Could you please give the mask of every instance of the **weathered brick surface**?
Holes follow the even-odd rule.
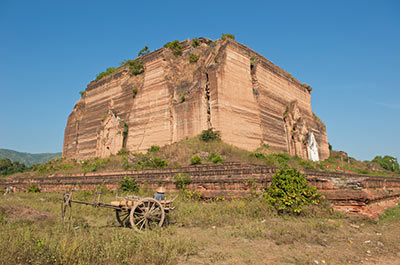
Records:
[[[277,169],[259,165],[245,165],[234,163],[226,163],[221,165],[205,165],[184,167],[176,169],[166,169],[116,172],[94,172],[85,174],[65,175],[53,175],[46,177],[16,178],[6,178],[0,179],[0,188],[13,186],[20,190],[25,190],[29,185],[34,183],[40,187],[42,191],[64,191],[71,188],[80,189],[93,189],[97,186],[103,184],[112,189],[116,188],[120,180],[125,176],[134,177],[139,185],[146,185],[151,188],[156,189],[160,184],[165,186],[170,191],[176,191],[174,176],[179,173],[187,173],[192,179],[192,183],[187,188],[201,192],[202,196],[206,198],[219,197],[241,197],[249,193],[248,179],[254,180],[259,191],[269,185]],[[331,201],[336,209],[351,214],[363,214],[374,218],[386,208],[395,205],[400,199],[400,178],[375,177],[353,174],[312,171],[304,171],[310,184],[314,186]]]
[[[263,143],[294,155],[307,158],[306,138],[311,131],[317,139],[320,159],[326,159],[329,155],[328,144],[325,125],[314,117],[311,106],[311,91],[283,70],[249,48],[233,40],[218,41],[209,46],[203,38],[201,46],[193,48],[190,41],[183,42],[183,55],[175,57],[169,49],[162,48],[141,58],[145,68],[144,74],[130,77],[128,69],[122,69],[97,81],[92,81],[87,87],[85,96],[77,102],[68,119],[64,137],[63,156],[69,158],[84,159],[92,157],[105,157],[118,152],[124,145],[130,151],[144,151],[153,145],[165,145],[200,134],[202,130],[212,128],[221,132],[222,139],[228,143],[249,150],[254,150]],[[201,56],[197,63],[190,63],[188,57],[191,52]],[[290,122],[284,119],[289,106],[294,106]]]

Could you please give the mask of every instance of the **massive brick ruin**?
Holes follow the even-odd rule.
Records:
[[[97,81],[93,81],[87,86],[85,94],[76,104],[68,119],[64,137],[63,156],[69,158],[83,159],[93,157],[105,157],[116,153],[123,147],[130,151],[144,151],[153,145],[161,146],[198,135],[203,130],[212,128],[220,132],[222,140],[230,144],[252,151],[264,143],[276,149],[294,155],[315,160],[328,158],[329,154],[327,137],[325,125],[313,114],[311,106],[311,88],[295,79],[289,74],[249,48],[231,39],[213,41],[201,38],[199,46],[193,47],[190,40],[182,42],[182,56],[175,56],[170,49],[162,48],[139,58],[145,67],[144,73],[132,77],[127,68],[121,68],[116,72]],[[201,56],[195,64],[188,61],[191,53]]]

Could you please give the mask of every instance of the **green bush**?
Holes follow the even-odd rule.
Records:
[[[187,99],[185,99],[185,95],[183,94],[181,94],[179,95],[181,102],[183,102]]]
[[[315,167],[312,161],[308,160],[304,160],[298,157],[298,159],[296,156],[296,158],[298,161],[300,166],[301,166],[305,169],[311,170],[315,170]]]
[[[200,157],[201,156],[195,155],[193,155],[190,160],[190,163],[193,165],[197,164],[201,164],[202,160]]]
[[[200,44],[200,42],[198,38],[196,36],[192,41],[192,46],[195,47],[199,46]]]
[[[200,135],[200,139],[206,142],[218,140],[220,140],[220,133],[217,131],[213,131],[213,129],[209,129],[207,130],[203,130],[201,134]]]
[[[150,169],[159,168],[165,168],[168,166],[168,162],[159,157],[152,157],[151,154],[147,153],[148,154],[144,154],[136,153],[135,156],[136,164],[132,166],[134,170]]]
[[[132,166],[130,162],[129,161],[128,156],[123,155],[121,158],[121,165],[122,169],[128,171],[126,170],[131,170],[131,166]]]
[[[262,147],[268,149],[270,148],[270,145],[268,144],[262,144]]]
[[[120,190],[121,190],[124,192],[138,193],[139,191],[139,187],[137,184],[135,179],[127,176],[126,176],[120,181],[119,186]]]
[[[250,154],[250,156],[258,159],[262,159],[265,160],[266,165],[276,167],[288,167],[288,165],[287,161],[291,160],[290,159],[290,155],[286,154],[287,153],[275,154],[267,155],[263,153],[259,152],[254,152]]]
[[[278,167],[288,167],[288,165],[287,161],[290,160],[290,156],[287,154],[281,153],[283,154],[274,154],[268,155],[265,157],[266,161],[266,164],[271,166]]]
[[[387,156],[381,157],[383,156],[377,156],[370,162],[375,162],[377,163],[383,168],[389,171],[400,173],[399,164],[397,160],[398,159],[391,156],[385,155]]]
[[[232,34],[222,34],[221,40],[225,40],[225,39],[229,38],[233,40],[235,39],[235,36]]]
[[[25,164],[18,162],[13,162],[9,159],[7,158],[3,158],[5,159],[0,159],[0,176],[5,176],[13,174],[19,172],[23,172],[29,169],[25,166]]]
[[[138,57],[149,54],[150,52],[150,51],[147,45],[143,48],[143,49],[139,51],[138,56]]]
[[[253,157],[259,159],[266,159],[266,155],[264,153],[256,152],[252,152],[254,153],[250,153],[250,157]]]
[[[130,69],[130,72],[132,76],[138,75],[144,72],[144,67],[140,60],[136,59],[132,60],[124,60],[121,64],[122,66],[127,67]]]
[[[96,158],[93,161],[87,160],[82,161],[81,164],[81,168],[83,173],[94,172],[100,168],[100,167],[104,166],[111,161],[110,160],[109,158],[102,159]]]
[[[223,160],[220,155],[217,154],[213,152],[211,153],[207,156],[207,161],[215,163],[215,164],[223,162]]]
[[[133,88],[132,91],[132,97],[135,98],[137,94],[138,90],[135,88]]]
[[[285,161],[289,161],[291,157],[290,156],[289,154],[285,153],[278,153],[280,154],[276,154],[276,156],[281,158],[285,160]]]
[[[306,178],[295,169],[280,169],[273,177],[271,186],[268,187],[264,195],[268,202],[280,213],[289,213],[300,214],[305,206],[313,204],[318,205],[321,197],[318,193],[316,188],[308,185]]]
[[[174,180],[175,184],[178,188],[179,189],[186,189],[187,185],[189,185],[192,181],[192,180],[188,174],[182,173],[178,173],[178,174],[174,176]]]
[[[176,56],[181,56],[182,54],[182,46],[178,40],[174,40],[174,41],[166,43],[164,46],[165,48],[169,48],[173,53]]]
[[[27,192],[32,193],[38,193],[40,192],[40,188],[35,184],[32,184],[28,186],[27,191]]]
[[[168,162],[159,157],[155,157],[151,159],[152,167],[155,168],[166,168],[168,166]]]
[[[192,53],[189,55],[189,59],[190,63],[195,63],[199,60],[200,56],[201,55],[197,55]]]
[[[368,170],[364,169],[354,169],[354,171],[360,174],[369,174],[370,172]]]
[[[129,151],[124,147],[122,148],[118,151],[117,155],[125,156],[129,155]]]
[[[79,93],[81,97],[84,97],[86,92],[84,91],[80,91]]]
[[[201,192],[197,191],[192,191],[184,189],[180,192],[180,195],[182,195],[184,200],[189,201],[200,201],[201,197]]]
[[[160,146],[155,145],[151,146],[148,150],[150,152],[156,152],[160,150]]]
[[[98,80],[102,78],[111,74],[117,70],[117,68],[113,67],[109,67],[111,68],[107,68],[105,72],[102,72],[97,75],[95,80]]]

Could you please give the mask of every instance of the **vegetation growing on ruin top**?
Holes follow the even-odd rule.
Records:
[[[309,85],[305,83],[303,83],[302,86],[310,92],[312,91],[312,87]]]
[[[200,44],[200,42],[198,38],[196,36],[192,41],[192,45],[194,48],[199,46]]]
[[[142,63],[139,59],[130,60],[128,59],[129,60],[124,60],[121,64],[121,66],[126,67],[128,67],[130,70],[130,74],[133,76],[138,75],[144,72],[144,67]]]
[[[181,43],[178,40],[174,40],[174,41],[166,43],[164,46],[166,48],[170,49],[176,57],[177,56],[181,56],[182,54],[182,47]]]
[[[138,56],[138,57],[146,55],[150,53],[150,51],[147,45],[143,48],[143,49],[139,51]]]
[[[107,68],[105,72],[102,72],[97,75],[95,80],[99,80],[104,77],[109,75],[115,72],[118,69],[115,67],[109,67],[111,68]]]
[[[222,40],[229,39],[227,38],[234,40],[235,40],[235,36],[232,34],[226,33],[228,34],[222,34],[221,39]]]
[[[95,81],[102,79],[102,78],[112,74],[122,67],[128,67],[132,76],[138,75],[144,72],[144,66],[141,61],[137,58],[135,59],[127,59],[121,62],[121,66],[119,67],[113,67],[107,68],[105,72],[102,72],[97,75]],[[146,55],[150,53],[148,46],[145,46],[144,48],[139,51],[138,56],[139,57]],[[80,92],[81,96],[85,95]]]

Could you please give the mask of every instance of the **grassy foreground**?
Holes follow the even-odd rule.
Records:
[[[140,234],[128,228],[118,227],[113,210],[73,204],[73,222],[71,231],[66,231],[60,221],[60,193],[15,193],[0,197],[0,264],[318,264],[399,264],[400,256],[400,206],[390,209],[377,221],[354,219],[333,213],[329,210],[328,206],[307,208],[302,216],[296,217],[288,215],[279,216],[261,199],[246,199],[227,201],[210,202],[177,200],[176,209],[171,213],[170,226]],[[91,201],[94,196],[88,192],[79,192],[74,195],[76,199]],[[105,202],[113,201],[115,195],[109,191],[102,200]]]

